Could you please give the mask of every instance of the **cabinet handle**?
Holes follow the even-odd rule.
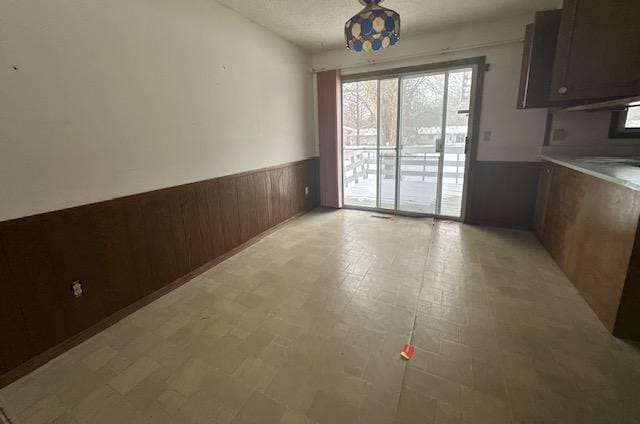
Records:
[[[562,86],[558,88],[557,92],[560,94],[566,94],[568,91],[568,87],[566,86]]]

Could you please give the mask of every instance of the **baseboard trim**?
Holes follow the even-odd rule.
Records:
[[[311,208],[303,211],[268,229],[236,247],[185,275],[127,306],[86,329],[53,347],[37,355],[0,376],[0,389],[7,386],[42,366],[71,349],[115,324],[128,316],[186,283],[235,255],[250,247],[288,223],[316,208]]]

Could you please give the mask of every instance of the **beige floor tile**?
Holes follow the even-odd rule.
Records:
[[[188,400],[185,396],[178,392],[172,389],[167,389],[160,394],[157,399],[157,402],[162,406],[163,410],[170,414],[175,414],[184,404]]]
[[[96,371],[104,366],[119,353],[107,345],[106,345],[86,356],[82,359],[82,363],[91,371]]]
[[[231,423],[234,424],[279,424],[285,412],[285,407],[261,393],[257,391],[254,391]]]
[[[203,360],[193,358],[186,361],[183,366],[176,370],[170,378],[167,384],[169,389],[179,393],[184,396],[188,397],[197,391],[207,377],[209,369],[207,364]]]
[[[464,423],[463,415],[462,410],[444,402],[439,401],[437,404],[436,420],[435,421],[436,424],[460,424]]]
[[[463,415],[465,422],[483,424],[509,424],[513,422],[512,410],[508,401],[486,394],[469,387],[463,386],[462,394],[463,402]]]
[[[125,394],[150,375],[159,367],[158,363],[146,357],[142,357],[134,362],[131,366],[115,377],[109,382],[109,385],[121,394]]]
[[[193,424],[208,424],[213,423],[218,424],[219,418],[227,412],[222,402],[215,397],[211,396],[209,392],[198,392],[186,401],[176,412],[172,414],[176,423]],[[234,417],[237,413],[237,409],[233,409],[232,414]]]
[[[235,380],[249,388],[264,391],[270,384],[277,371],[277,368],[272,367],[261,359],[249,356],[242,363],[234,372],[232,375]]]
[[[71,413],[67,412],[57,418],[53,421],[52,420],[51,424],[78,424],[77,420]]]
[[[139,417],[141,412],[135,410],[133,406],[122,396],[117,392],[107,385],[89,394],[72,410],[73,414],[79,423],[86,424],[107,424],[117,422],[135,422]]]
[[[435,422],[437,411],[437,401],[424,395],[420,392],[408,387],[404,387],[400,396],[395,422],[398,424],[429,424]]]
[[[416,368],[409,366],[406,371],[403,383],[403,387],[408,387],[428,397],[436,400],[440,402],[444,402],[460,410],[462,407],[462,385],[458,383],[433,375],[423,372]]]
[[[317,392],[317,388],[312,384],[311,375],[306,365],[292,367],[288,362],[277,372],[268,388],[264,391],[268,396],[283,404],[292,410],[303,413],[307,411]]]
[[[500,365],[493,362],[482,361],[473,359],[472,364],[473,388],[479,391],[497,398],[506,398],[507,394],[504,378]]]
[[[199,396],[206,398],[215,398],[225,407],[236,411],[240,409],[252,392],[251,388],[244,385],[239,382],[232,377],[220,372],[215,371],[207,373],[207,380],[201,385],[199,389],[192,397]]]
[[[340,397],[336,395],[322,391],[318,391],[313,400],[307,414],[308,417],[320,424],[351,424],[357,422],[359,413],[358,408]]]
[[[281,424],[318,424],[309,418],[304,414],[300,413],[290,410],[286,410],[281,420]]]
[[[37,402],[24,413],[19,416],[19,422],[26,424],[49,424],[64,414],[67,411],[57,398],[57,397],[50,395]]]

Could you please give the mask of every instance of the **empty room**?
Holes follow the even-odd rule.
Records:
[[[640,424],[640,1],[629,0],[0,0],[0,424]]]

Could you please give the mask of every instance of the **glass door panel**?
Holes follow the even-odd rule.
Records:
[[[344,204],[348,206],[367,207],[375,208],[378,204],[377,172],[378,166],[377,146],[378,142],[378,80],[369,80],[348,83],[344,83],[342,87],[343,109],[343,188]]]
[[[443,128],[443,105],[445,89],[445,74],[441,73],[401,77],[401,83],[399,157],[399,187],[398,210],[408,212],[428,214],[436,214],[438,209],[439,189],[439,175],[441,171],[441,159]]]
[[[363,150],[365,149],[345,149],[343,153],[343,171],[344,205],[373,208],[377,207],[377,189],[376,185],[377,167],[377,153],[375,149]]]
[[[393,210],[395,209],[396,194],[396,153],[395,149],[381,149],[379,155],[380,164],[379,181],[379,197],[380,201],[379,208]]]
[[[378,175],[379,199],[379,208],[394,210],[396,202],[396,159],[398,120],[398,78],[380,80],[379,101],[379,126],[380,130],[379,149],[379,167],[380,171]]]
[[[446,121],[444,149],[444,161],[440,207],[440,215],[455,217],[460,217],[462,212],[462,203],[465,174],[466,154],[465,149],[468,132],[473,74],[473,68],[466,68],[448,72]]]

